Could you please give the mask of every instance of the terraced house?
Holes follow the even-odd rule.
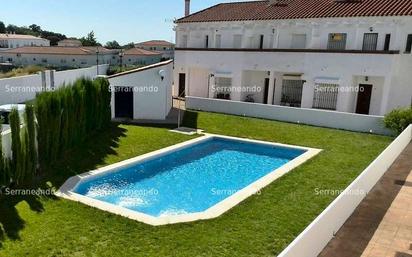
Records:
[[[220,4],[176,20],[175,83],[175,94],[211,98],[221,98],[236,101],[246,101],[264,104],[306,108],[314,108],[373,115],[384,115],[395,108],[411,105],[412,89],[412,0],[271,0],[261,1],[239,2]]]

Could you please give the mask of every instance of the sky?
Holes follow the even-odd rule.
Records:
[[[156,39],[161,39],[174,42],[175,35],[173,31],[173,19],[184,16],[184,0],[11,0],[0,0],[0,21],[3,21],[6,25],[11,24],[22,26],[27,26],[34,24],[40,25],[42,29],[62,33],[69,37],[80,37],[84,36],[91,31],[94,31],[97,38],[100,43],[104,44],[108,41],[116,40],[121,44]],[[191,11],[192,13],[222,2],[235,2],[232,0],[191,0]]]

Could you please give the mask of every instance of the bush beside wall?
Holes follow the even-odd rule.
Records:
[[[412,107],[411,107],[407,109],[398,109],[394,110],[385,116],[384,121],[386,127],[399,134],[403,132],[411,123],[412,125]]]
[[[111,95],[109,88],[109,82],[105,79],[100,78],[93,81],[85,79],[79,79],[72,85],[50,92],[45,92],[38,94],[33,104],[27,103],[24,117],[25,125],[21,126],[19,114],[15,108],[9,116],[12,136],[12,158],[8,159],[3,157],[0,138],[0,187],[14,185],[20,186],[30,184],[35,176],[39,166],[47,166],[63,156],[65,152],[80,144],[97,131],[109,126],[111,118],[111,111],[110,107]]]

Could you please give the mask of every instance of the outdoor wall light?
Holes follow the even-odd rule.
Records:
[[[369,77],[367,76],[365,76],[365,81],[368,82],[369,81]]]
[[[158,72],[161,79],[163,81],[165,77],[165,71],[163,70],[159,70],[159,72]]]

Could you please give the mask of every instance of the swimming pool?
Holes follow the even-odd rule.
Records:
[[[139,157],[69,179],[59,192],[60,196],[85,203],[92,206],[153,225],[159,225],[214,218],[220,215],[251,195],[258,193],[265,186],[292,169],[317,154],[320,150],[316,149],[276,144],[258,141],[212,135],[208,135],[201,138],[196,139],[146,155]]]

